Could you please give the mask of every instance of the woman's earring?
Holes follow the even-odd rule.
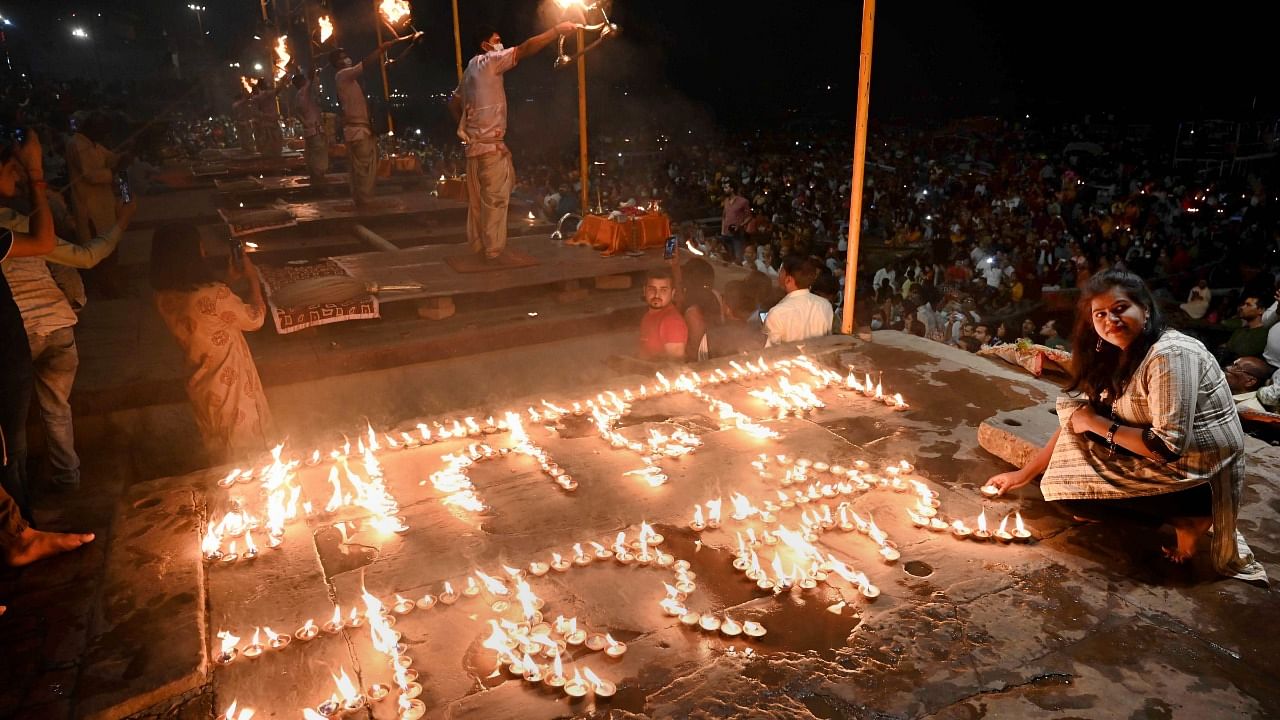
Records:
[[[1095,352],[1101,352],[1103,348],[1103,342],[1101,338],[1099,338],[1096,344],[1095,348]]]

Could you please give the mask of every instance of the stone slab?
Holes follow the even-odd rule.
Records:
[[[703,403],[680,395],[638,402],[618,430],[631,439],[681,427],[702,437],[703,446],[686,458],[659,460],[670,480],[656,488],[625,472],[642,464],[636,453],[611,448],[586,427],[552,431],[530,424],[529,435],[581,483],[575,494],[560,492],[526,458],[512,457],[473,465],[471,479],[488,509],[479,512],[447,506],[428,478],[464,440],[379,455],[409,530],[396,535],[375,530],[358,509],[290,525],[285,547],[249,568],[210,568],[205,578],[211,596],[201,652],[219,625],[250,628],[268,622],[294,629],[309,617],[320,623],[332,606],[355,607],[366,589],[385,602],[439,592],[446,580],[459,590],[477,569],[495,576],[595,539],[606,545],[619,530],[633,538],[642,520],[667,537],[662,549],[690,562],[698,587],[685,601],[694,610],[763,622],[770,633],[757,642],[685,629],[656,607],[671,572],[603,561],[531,581],[548,617],[574,616],[589,629],[608,631],[631,647],[619,662],[581,651],[570,653],[570,668],[590,667],[620,685],[616,698],[575,701],[494,672],[494,653],[482,647],[494,620],[512,610],[494,610],[494,593],[397,617],[396,628],[423,677],[430,717],[557,717],[612,712],[614,717],[726,717],[757,718],[1045,716],[1064,713],[1085,717],[1143,716],[1260,716],[1275,713],[1280,670],[1260,629],[1280,618],[1267,590],[1196,574],[1168,574],[1141,553],[1156,540],[1105,526],[1077,526],[1053,513],[1031,488],[993,502],[975,492],[982,480],[1008,466],[979,448],[980,425],[997,414],[1044,411],[1054,390],[989,362],[918,339],[877,334],[874,344],[833,338],[804,348],[818,362],[862,368],[905,395],[912,408],[899,413],[834,387],[821,393],[828,406],[800,418],[761,420],[785,436],[769,442],[720,425]],[[765,529],[756,519],[726,520],[723,528],[696,533],[686,527],[695,504],[723,497],[726,518],[735,492],[757,504],[807,486],[782,486],[780,473],[752,465],[762,454],[845,464],[864,459],[875,472],[905,456],[917,464],[917,475],[939,494],[942,515],[972,524],[983,511],[991,523],[1018,509],[1036,530],[1036,542],[1020,545],[981,544],[913,527],[906,515],[915,497],[884,488],[844,497],[820,498],[785,513],[784,523],[798,527],[800,513],[840,506],[874,520],[903,554],[897,562],[884,562],[866,535],[830,529],[816,538],[817,548],[866,573],[883,593],[870,602],[843,580],[805,592],[762,593],[729,565],[737,534]],[[269,717],[290,717],[332,693],[331,673],[346,667],[362,686],[389,680],[387,660],[374,652],[365,628],[211,672],[217,710],[235,696]],[[1273,526],[1275,457],[1254,446],[1242,527],[1264,536]],[[164,483],[217,513],[229,497],[207,488],[217,470]],[[774,417],[749,391],[756,381],[707,387],[707,392],[758,418]],[[549,398],[562,405],[636,385],[642,378],[618,377]],[[540,398],[515,392],[461,413],[484,417],[508,407],[540,406]],[[324,464],[299,475],[308,498],[326,497]],[[1274,563],[1273,541],[1259,541],[1259,557]],[[371,717],[392,717],[388,706],[378,706]],[[780,550],[760,548],[766,563]],[[771,348],[768,358],[795,351]]]
[[[114,526],[115,537],[108,554],[104,585],[90,633],[78,690],[77,714],[81,717],[104,720],[127,717],[206,683],[209,663],[205,650],[206,627],[204,574],[199,555],[199,519],[204,513],[191,481],[170,483],[168,489],[138,484],[123,496]]]

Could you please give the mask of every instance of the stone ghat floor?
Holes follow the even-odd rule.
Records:
[[[696,587],[683,602],[691,611],[762,623],[769,633],[757,640],[689,629],[659,608],[673,571],[603,560],[528,580],[548,621],[561,614],[629,645],[622,658],[574,648],[563,654],[567,670],[588,668],[618,685],[616,696],[569,699],[564,692],[495,672],[496,653],[484,646],[498,617],[517,619],[519,603],[496,613],[491,592],[395,617],[394,628],[419,675],[427,718],[680,717],[796,718],[1157,717],[1259,717],[1280,714],[1279,674],[1267,631],[1280,616],[1272,591],[1213,576],[1203,557],[1181,568],[1157,559],[1169,532],[1075,524],[1053,512],[1032,488],[1002,500],[986,500],[976,491],[986,477],[1008,468],[977,446],[977,425],[997,413],[1047,403],[1055,388],[969,355],[901,338],[871,345],[836,339],[808,351],[827,368],[881,369],[886,390],[903,393],[912,408],[898,413],[836,386],[818,393],[827,405],[800,418],[765,422],[783,438],[765,441],[720,424],[705,402],[681,393],[635,403],[618,428],[630,440],[683,427],[703,443],[687,457],[659,461],[670,480],[658,488],[624,472],[642,467],[638,454],[606,444],[589,428],[571,422],[559,433],[526,422],[529,436],[580,483],[572,494],[559,490],[529,457],[514,455],[474,464],[468,473],[485,511],[448,505],[429,477],[468,442],[455,440],[377,456],[408,529],[400,534],[379,531],[355,508],[289,525],[283,546],[249,563],[201,563],[198,531],[241,496],[254,514],[265,515],[258,483],[217,488],[225,469],[131,487],[118,518],[73,707],[75,716],[121,717],[179,697],[181,717],[208,717],[236,701],[267,718],[297,718],[335,692],[334,675],[345,671],[360,688],[394,681],[388,659],[374,650],[367,625],[221,666],[212,663],[223,629],[238,635],[242,650],[258,626],[284,633],[360,606],[364,588],[385,603],[463,588],[478,569],[513,586],[504,569],[573,555],[573,543],[612,545],[619,531],[634,541],[644,520],[665,537],[659,549],[689,563]],[[902,555],[887,563],[867,534],[830,529],[815,542],[822,552],[865,574],[882,593],[870,601],[845,579],[775,595],[761,591],[731,566],[736,533],[776,526],[731,519],[730,496],[739,492],[758,506],[781,490],[781,463],[771,462],[764,477],[753,464],[761,453],[879,469],[904,457],[917,465],[913,475],[939,494],[942,515],[972,524],[983,508],[992,522],[1017,509],[1034,530],[1035,541],[1024,545],[981,544],[914,527],[906,516],[917,495],[878,488],[779,511],[781,524],[798,529],[801,513],[840,505],[876,522]],[[1268,569],[1276,570],[1276,458],[1272,449],[1253,446],[1241,526]],[[772,414],[748,389],[777,384],[777,377],[704,387],[706,393],[757,419]],[[318,508],[330,497],[329,463],[299,470],[296,482]],[[687,527],[695,505],[719,497],[725,500],[723,527],[698,533]],[[351,717],[396,718],[395,694]],[[554,401],[564,406],[602,390],[639,386],[636,378]],[[507,433],[482,438],[496,448],[511,445]],[[777,550],[755,548],[766,566]]]

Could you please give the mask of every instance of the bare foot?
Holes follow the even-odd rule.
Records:
[[[92,541],[94,537],[93,533],[81,534],[43,532],[28,527],[20,536],[14,545],[5,549],[5,559],[10,566],[17,567],[27,565],[52,556],[73,550]]]
[[[1176,548],[1162,548],[1166,558],[1175,563],[1183,563],[1194,555],[1200,538],[1205,535],[1212,525],[1212,517],[1186,517],[1170,519],[1170,524],[1174,527],[1176,535]]]

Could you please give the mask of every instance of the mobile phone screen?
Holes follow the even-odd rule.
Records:
[[[117,176],[117,181],[122,202],[127,204],[132,202],[131,188],[125,171],[120,171]]]

